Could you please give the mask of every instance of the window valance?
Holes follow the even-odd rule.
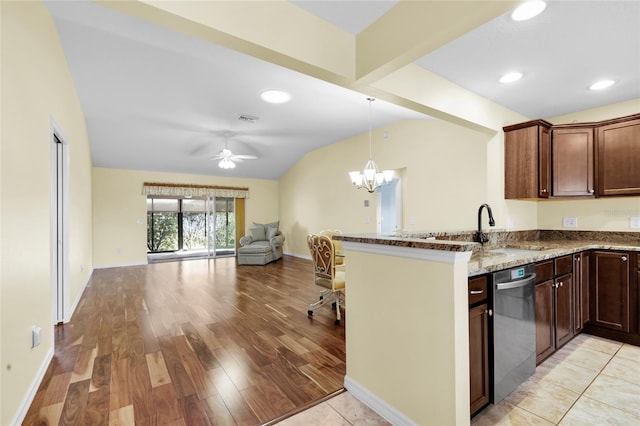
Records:
[[[249,188],[243,187],[235,187],[211,185],[182,184],[162,183],[155,183],[143,182],[143,195],[159,196],[194,197],[208,197],[213,196],[218,197],[241,198],[249,198]]]

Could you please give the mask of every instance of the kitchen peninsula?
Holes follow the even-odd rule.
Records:
[[[637,299],[636,280],[640,234],[635,232],[543,231],[490,232],[490,241],[484,246],[471,241],[471,233],[439,233],[401,234],[394,236],[360,235],[339,236],[348,257],[347,276],[348,321],[346,330],[347,362],[345,388],[395,424],[468,424],[470,420],[468,278],[512,267],[592,250],[634,253],[628,263],[633,272],[631,297]],[[636,313],[630,317],[637,323]]]

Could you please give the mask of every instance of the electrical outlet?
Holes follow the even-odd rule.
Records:
[[[42,329],[39,327],[33,324],[32,329],[32,346],[30,347],[34,348],[40,345],[41,341],[41,337]]]
[[[370,222],[370,216],[365,216],[364,221],[365,224],[369,224]]]
[[[631,216],[630,219],[630,223],[629,225],[631,229],[640,229],[640,216]]]
[[[563,227],[566,228],[577,228],[577,217],[563,217]]]

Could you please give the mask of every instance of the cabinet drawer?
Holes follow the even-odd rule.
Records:
[[[536,284],[544,282],[549,280],[554,277],[554,263],[552,259],[547,261],[541,262],[535,265],[536,278],[535,280]]]
[[[468,292],[469,306],[479,302],[483,301],[487,299],[487,276],[480,276],[469,279],[468,284]]]
[[[568,274],[572,272],[572,267],[573,263],[571,254],[566,256],[555,258],[555,275],[558,276]]]

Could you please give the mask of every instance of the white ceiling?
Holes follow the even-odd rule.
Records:
[[[307,152],[367,131],[369,124],[368,105],[364,95],[120,13],[91,2],[80,1],[68,2],[50,1],[46,3],[54,17],[87,122],[94,166],[103,167],[254,178],[278,179]],[[532,20],[517,25],[504,15],[416,61],[421,66],[457,84],[531,118],[545,118],[640,97],[640,1],[567,1],[550,3],[545,12]],[[395,1],[293,1],[291,2],[355,35],[395,5]],[[374,129],[404,119],[430,119],[425,115],[379,100],[371,106]],[[242,162],[233,170],[220,170],[211,158],[224,147],[225,138],[234,154],[255,154],[259,159]],[[286,89],[293,97],[289,104],[269,105],[259,99],[259,93],[266,88]],[[600,77],[610,77],[620,82],[607,92],[589,92],[585,87]],[[526,75],[520,82],[507,86],[496,83],[501,74],[516,67]],[[259,117],[255,125],[239,121],[235,118],[244,114]]]

